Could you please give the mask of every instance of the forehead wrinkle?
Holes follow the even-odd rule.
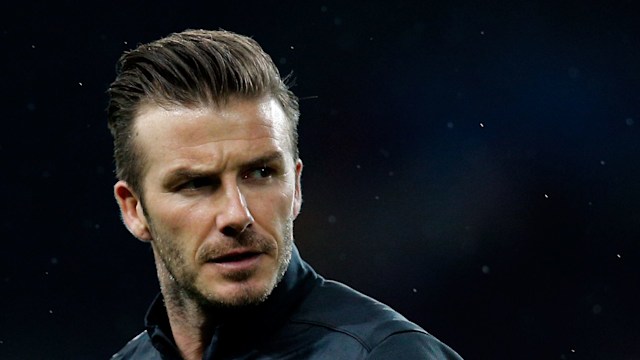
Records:
[[[187,160],[201,161],[203,157],[213,159],[211,160],[230,158],[243,159],[246,153],[258,153],[285,152],[284,147],[279,142],[276,136],[267,135],[249,139],[242,138],[224,139],[210,140],[205,143],[197,145],[188,145],[176,147],[168,150],[174,152],[180,151],[181,156],[175,160]],[[218,147],[218,143],[230,143],[228,142],[239,143],[245,143],[245,145],[239,147],[232,147],[228,148],[224,146]]]

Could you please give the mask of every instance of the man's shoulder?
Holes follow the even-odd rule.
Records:
[[[141,359],[159,359],[158,353],[151,343],[150,339],[146,330],[145,330],[129,341],[122,349],[112,356],[111,360]]]
[[[378,336],[387,336],[384,334],[402,331],[413,331],[426,333],[426,331],[416,324],[410,321],[389,306],[346,285],[335,281],[324,280],[310,293],[297,314],[294,320],[298,321],[315,322],[344,332],[356,334],[367,338],[374,339]]]
[[[324,280],[311,292],[291,320],[295,323],[324,327],[327,331],[348,337],[357,342],[371,355],[378,352],[392,351],[397,354],[406,350],[413,351],[418,350],[435,355],[442,354],[447,356],[434,356],[433,359],[459,359],[458,355],[420,326],[412,322],[386,304],[355,290],[348,286],[335,281]]]

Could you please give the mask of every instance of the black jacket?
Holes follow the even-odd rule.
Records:
[[[204,360],[243,359],[400,359],[462,359],[458,354],[417,325],[409,321],[391,308],[340,283],[324,279],[299,257],[298,251],[294,249],[290,265],[283,279],[265,302],[252,308],[239,311],[227,311],[222,315],[210,343],[203,356]],[[146,330],[134,338],[111,359],[173,360],[181,358],[172,337],[162,298],[159,294],[148,311],[146,318]]]

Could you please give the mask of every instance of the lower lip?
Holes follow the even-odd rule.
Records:
[[[255,254],[257,255],[250,256],[237,261],[217,262],[209,262],[208,264],[214,265],[227,271],[244,271],[249,270],[255,267],[263,256],[263,254]]]

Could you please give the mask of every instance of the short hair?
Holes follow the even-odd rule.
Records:
[[[290,133],[289,137],[294,159],[298,159],[297,128],[299,116],[298,98],[291,91],[270,57],[253,38],[222,30],[195,30],[189,29],[137,47],[124,53],[117,62],[115,79],[108,89],[109,101],[107,110],[108,126],[114,140],[114,156],[117,178],[126,181],[142,197],[142,178],[144,174],[144,154],[135,147],[134,121],[141,107],[147,104],[192,107],[215,105],[224,105],[232,96],[252,99],[267,95],[272,96],[278,101],[290,123]]]

